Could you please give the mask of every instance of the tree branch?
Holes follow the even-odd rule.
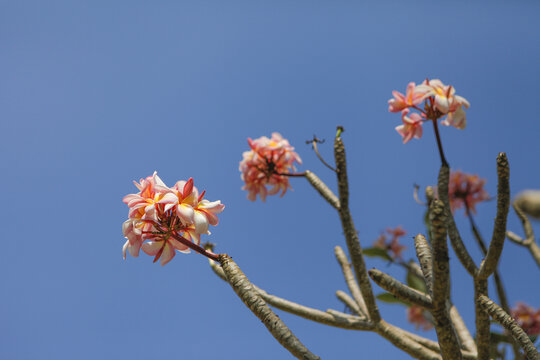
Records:
[[[478,302],[483,310],[510,332],[514,339],[516,339],[523,349],[526,355],[529,360],[540,360],[540,354],[525,332],[515,321],[512,317],[496,304],[486,296],[479,296]]]
[[[369,277],[367,273],[365,262],[363,257],[362,250],[349,208],[349,194],[346,162],[345,149],[343,143],[339,135],[342,132],[338,130],[338,135],[335,140],[334,149],[340,202],[339,213],[354,271],[371,320],[376,323],[380,320],[380,315],[372,289]]]
[[[339,200],[335,194],[331,191],[325,183],[312,172],[308,170],[305,171],[305,176],[308,181],[327,202],[333,207],[337,210],[339,210],[340,206]]]
[[[431,312],[435,321],[435,327],[444,360],[458,359],[462,359],[460,347],[454,327],[449,315],[447,304],[450,299],[450,287],[449,264],[447,241],[447,233],[446,229],[447,217],[444,203],[439,200],[434,200],[431,205],[430,210],[430,218],[432,229],[433,267],[433,295],[432,300],[433,308]]]
[[[478,271],[477,277],[480,279],[487,279],[495,270],[503,249],[506,231],[506,224],[510,201],[509,178],[509,167],[508,160],[505,153],[500,153],[497,158],[498,189],[497,192],[497,212],[493,232],[492,239],[489,246],[487,254]]]
[[[311,360],[320,360],[320,358],[309,351],[296,337],[292,332],[276,314],[272,311],[237,265],[228,255],[223,254],[219,256],[219,261],[229,284],[244,303],[263,323],[278,342],[298,359]]]

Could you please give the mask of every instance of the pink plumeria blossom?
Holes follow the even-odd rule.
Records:
[[[413,137],[418,139],[421,138],[423,130],[422,125],[423,120],[421,116],[417,113],[413,113],[408,116],[410,109],[404,109],[402,112],[402,118],[403,124],[396,127],[396,131],[403,137],[403,142],[404,144],[411,140]]]
[[[478,175],[468,174],[458,170],[456,171],[451,171],[449,182],[449,201],[452,212],[465,206],[465,208],[470,210],[472,213],[476,213],[476,204],[491,199],[484,187],[486,180],[479,177]]]
[[[267,195],[273,195],[281,192],[280,197],[286,193],[287,189],[291,188],[287,175],[296,170],[294,163],[301,164],[301,159],[289,142],[278,133],[274,131],[271,138],[264,136],[254,140],[248,137],[248,143],[251,149],[243,153],[243,160],[240,162],[239,169],[241,173],[241,178],[245,183],[242,189],[248,191],[247,197],[252,201],[256,200],[258,194],[263,202]]]
[[[445,85],[438,79],[431,80],[425,80],[422,84],[432,88],[434,92],[434,107],[447,117],[441,121],[441,124],[448,126],[453,126],[459,129],[464,129],[466,126],[466,115],[464,109],[469,109],[470,103],[464,98],[455,94],[455,88],[450,85]]]
[[[466,99],[456,94],[455,89],[452,85],[445,85],[438,79],[431,80],[427,79],[417,86],[414,82],[409,82],[405,95],[393,90],[392,94],[395,97],[388,101],[390,112],[401,112],[403,124],[396,127],[396,131],[403,137],[403,144],[409,141],[414,137],[419,139],[422,135],[422,123],[429,120],[433,121],[435,125],[440,118],[442,125],[453,126],[459,129],[464,129],[466,126],[466,116],[465,109],[469,108],[470,104]],[[418,111],[418,113],[411,112],[412,109]],[[423,106],[418,106],[423,102]],[[440,143],[438,135],[437,138]]]
[[[403,110],[409,107],[417,105],[424,101],[426,97],[430,96],[433,91],[431,88],[424,85],[420,85],[416,86],[414,82],[410,82],[407,87],[405,95],[397,91],[393,91],[392,94],[395,98],[388,100],[389,108],[389,112],[398,112]]]
[[[433,323],[427,319],[425,310],[421,307],[417,305],[413,305],[407,308],[407,318],[409,322],[415,325],[417,330],[420,329],[427,331],[433,328]]]
[[[518,324],[529,336],[533,336],[540,335],[540,308],[536,309],[522,302],[519,302],[516,307],[511,310],[511,314]]]
[[[386,250],[389,254],[394,260],[402,260],[402,253],[407,247],[399,243],[399,239],[405,235],[406,235],[406,231],[400,226],[393,229],[391,228],[386,228],[386,234],[383,232],[377,239],[373,244],[373,247],[380,248]]]
[[[197,188],[193,186],[193,179],[178,182],[171,188],[167,187],[155,172],[153,175],[135,184],[140,191],[139,193],[126,195],[123,200],[129,207],[129,219],[123,223],[123,232],[127,240],[123,248],[124,260],[128,251],[132,256],[137,257],[141,248],[146,253],[155,257],[154,262],[161,258],[161,264],[165,265],[175,256],[176,250],[186,253],[190,251],[189,243],[200,245],[200,234],[209,234],[209,225],[218,225],[217,214],[223,212],[224,206],[220,201],[211,202],[203,198],[205,193],[199,194]]]

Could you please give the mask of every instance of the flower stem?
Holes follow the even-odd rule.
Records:
[[[306,175],[306,173],[305,172],[299,173],[283,173],[275,172],[275,174],[281,176],[298,177],[305,177]]]
[[[438,128],[437,120],[435,119],[431,119],[433,120],[434,130],[437,142],[439,153],[441,158],[441,162],[443,166],[448,166],[448,162],[446,160],[443,149],[442,144],[439,133]]]
[[[184,245],[187,246],[193,250],[215,261],[219,261],[219,255],[207,250],[200,246],[192,242],[177,234],[172,233],[173,238],[180,242]]]

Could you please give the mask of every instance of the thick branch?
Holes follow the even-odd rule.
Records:
[[[367,316],[367,308],[361,293],[360,289],[352,271],[351,266],[344,251],[340,246],[335,246],[335,255],[341,268],[347,285],[351,294],[358,305],[364,316]]]
[[[345,149],[343,143],[339,135],[335,140],[334,149],[337,172],[338,184],[340,203],[339,213],[346,240],[347,245],[355,273],[356,278],[360,286],[361,292],[367,307],[369,316],[372,321],[376,323],[380,320],[380,315],[372,289],[370,281],[367,272],[365,262],[363,257],[362,250],[349,208],[348,204],[349,200],[349,194],[346,162]]]
[[[475,309],[476,317],[475,315],[476,327],[476,339],[478,351],[478,360],[489,360],[490,334],[490,323],[489,316],[482,309],[480,305],[480,300],[481,296],[488,296],[488,284],[487,280],[475,279],[474,283],[475,299]]]
[[[494,269],[493,276],[495,284],[496,291],[501,305],[506,312],[510,311],[505,290],[498,269]],[[482,236],[481,236],[480,232],[475,223],[474,219],[470,210],[467,204],[465,204],[466,208],[466,214],[469,219],[473,234],[484,256],[486,256],[488,251]],[[514,354],[514,358],[517,360],[521,357],[519,344],[514,340],[512,338],[512,346]]]
[[[399,328],[395,327],[395,329],[399,331],[404,335],[412,339],[425,347],[438,353],[440,353],[440,348],[439,343],[420,336],[416,334],[409,332]],[[464,360],[476,360],[476,352],[471,351],[467,351],[463,350],[462,353]]]
[[[450,299],[450,287],[449,264],[446,227],[447,221],[445,206],[441,200],[434,200],[430,208],[430,218],[432,229],[433,267],[433,295],[432,299],[433,309],[431,312],[435,321],[435,327],[441,348],[441,352],[445,360],[458,359],[462,358],[458,339],[448,312],[447,304]]]
[[[308,170],[305,171],[305,176],[308,181],[327,202],[336,209],[339,210],[340,204],[339,200],[335,194],[331,191],[325,183],[312,172]]]
[[[272,306],[283,311],[299,316],[312,321],[335,327],[354,330],[372,330],[374,326],[370,323],[359,317],[351,316],[347,314],[336,311],[334,315],[327,312],[305,306],[267,293],[267,292],[253,284],[252,285],[253,287],[266,302]],[[223,269],[214,262],[210,260],[210,265],[216,274],[225,281],[227,281]]]
[[[229,256],[222,254],[219,258],[220,263],[229,283],[236,293],[250,310],[259,318],[278,342],[298,359],[313,360],[320,360],[320,358],[309,351],[296,337],[292,332],[276,314],[272,311],[254,288],[247,278],[236,264]]]
[[[486,257],[480,266],[477,276],[480,279],[487,279],[495,270],[503,249],[506,231],[506,224],[510,201],[509,176],[509,167],[508,160],[505,153],[500,153],[497,159],[498,188],[497,193],[497,211],[493,233]]]
[[[438,192],[440,200],[444,203],[447,215],[447,223],[448,235],[451,241],[452,246],[462,264],[472,277],[476,276],[477,268],[472,258],[464,245],[456,225],[450,209],[448,188],[449,178],[449,174],[450,172],[448,166],[442,165],[439,173],[438,184]]]
[[[387,323],[383,320],[381,320],[377,323],[376,332],[388,340],[397,347],[406,352],[414,358],[422,360],[441,360],[441,356],[418,342],[409,337],[404,335],[401,330]]]
[[[512,317],[491,300],[486,296],[480,296],[478,300],[480,306],[485,311],[495,320],[510,332],[514,339],[516,339],[525,352],[526,355],[529,360],[540,360],[540,354],[525,332],[515,321]]]
[[[446,305],[450,307],[449,314],[461,344],[462,348],[468,351],[476,357],[477,353],[477,349],[475,341],[463,320],[456,307],[450,303]]]
[[[430,297],[425,294],[406,285],[400,282],[391,276],[376,269],[370,269],[368,272],[369,276],[380,286],[396,297],[411,304],[418,305],[427,309],[432,309],[432,302]]]
[[[422,234],[418,234],[415,238],[415,245],[417,257],[418,258],[425,282],[428,293],[432,295],[433,291],[433,286],[432,263],[432,253],[429,244],[426,239]]]

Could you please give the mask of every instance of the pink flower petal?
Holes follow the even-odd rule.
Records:
[[[176,208],[176,211],[178,215],[181,219],[184,224],[192,224],[194,221],[194,211],[192,207],[188,205],[183,204],[179,204]]]
[[[193,178],[190,178],[184,186],[183,189],[183,198],[185,198],[189,195],[190,195],[193,189]]]
[[[164,245],[163,251],[161,257],[160,263],[163,267],[165,265],[174,258],[175,254],[175,248],[168,243],[170,242],[166,242],[165,247]]]
[[[148,241],[144,243],[143,243],[141,249],[147,254],[151,256],[153,256],[157,255],[164,245],[163,241]]]
[[[194,211],[194,221],[196,232],[200,234],[204,234],[208,232],[209,222],[207,217],[200,212],[196,211],[195,213]]]

